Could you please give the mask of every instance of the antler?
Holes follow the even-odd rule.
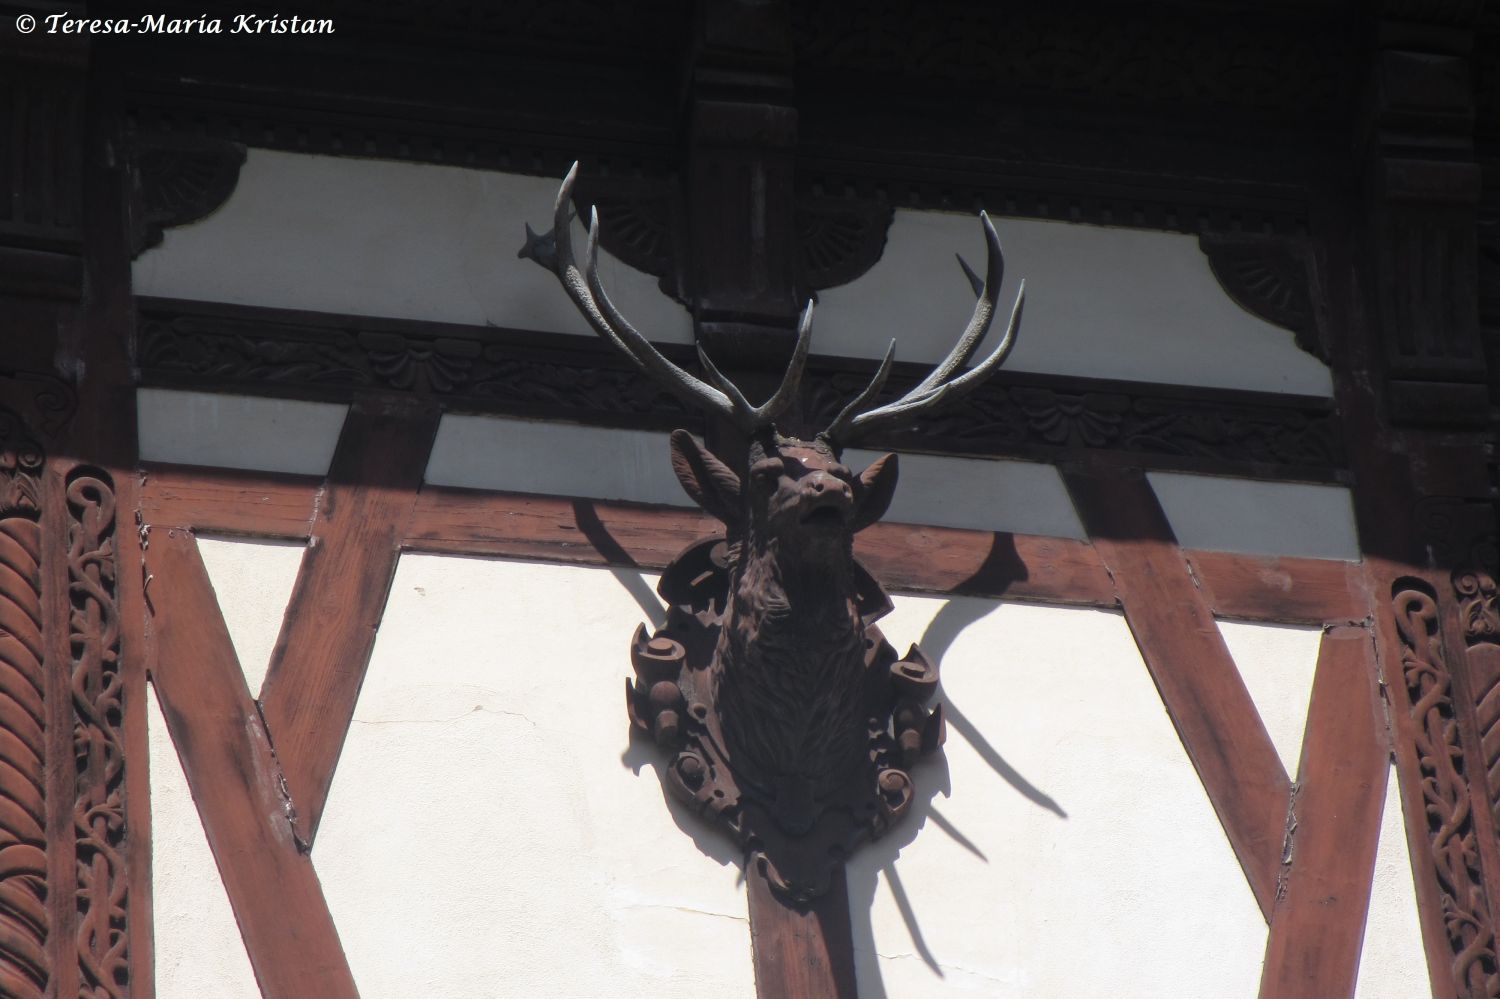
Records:
[[[596,332],[624,354],[640,369],[687,403],[728,419],[747,436],[770,427],[797,396],[810,344],[813,304],[809,301],[801,317],[793,356],[782,382],[774,394],[761,406],[752,406],[740,390],[713,365],[700,344],[697,354],[705,371],[718,387],[706,383],[665,358],[616,308],[601,285],[597,265],[599,222],[597,209],[592,209],[583,270],[579,269],[572,250],[568,208],[579,165],[575,161],[560,186],[554,209],[553,245],[527,227],[528,241],[521,255],[530,256],[555,273],[571,299]]]
[[[977,387],[1003,363],[1015,345],[1024,301],[1024,279],[1018,290],[1005,335],[988,357],[978,365],[954,377],[956,373],[965,367],[987,334],[995,312],[996,298],[1003,277],[1004,261],[997,234],[986,213],[980,213],[987,249],[987,269],[982,288],[976,288],[979,297],[969,324],[947,357],[920,382],[898,400],[865,412],[860,412],[882,390],[891,368],[896,343],[892,341],[874,377],[867,387],[839,413],[830,426],[817,435],[839,448],[874,430],[909,421],[917,415],[963,396]],[[977,285],[977,280],[960,257],[960,262],[971,281]]]

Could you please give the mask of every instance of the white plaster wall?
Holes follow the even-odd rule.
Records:
[[[442,420],[425,477],[429,484],[627,500],[682,506],[692,506],[671,469],[667,436],[662,433],[490,417],[447,414]],[[900,487],[885,520],[1077,538],[1085,536],[1056,470],[1051,465],[1014,461],[996,461],[925,455],[901,455]],[[850,449],[844,457],[857,471],[879,456],[880,452]]]
[[[133,267],[136,294],[332,312],[593,335],[553,277],[534,262],[516,256],[524,241],[523,222],[541,231],[549,230],[559,180],[441,166],[251,150],[229,202],[200,223],[166,230],[162,245],[141,255]],[[615,303],[654,341],[691,342],[691,323],[686,311],[659,292],[655,279],[625,266],[601,251],[600,272]],[[576,251],[582,259],[585,219],[574,222]]]
[[[505,982],[503,994],[625,996],[753,995],[744,893],[730,844],[667,801],[654,774],[661,754],[629,738],[620,696],[634,624],[661,619],[652,577],[639,572],[410,554],[402,558],[313,858],[364,997],[488,995],[475,982]],[[882,628],[898,648],[914,640],[942,662],[949,734],[944,763],[921,765],[914,819],[856,856],[849,872],[863,995],[920,998],[948,995],[1214,997],[1255,995],[1266,927],[1121,617],[1110,612],[899,595]],[[151,728],[158,964],[163,997],[256,995],[248,963],[177,761],[153,702]],[[248,670],[270,653],[296,566],[298,546],[213,538],[200,542],[234,642]],[[1317,647],[1318,630],[1219,622],[1288,770],[1294,774]],[[1393,795],[1387,809],[1359,999],[1397,999],[1421,967],[1410,872]]]
[[[252,697],[258,698],[305,549],[302,543],[263,539],[221,538],[197,535],[197,543]]]
[[[140,456],[143,461],[188,464],[304,474],[323,474],[329,466],[347,409],[345,405],[239,395],[143,388],[137,391],[137,413]]]
[[[1019,344],[1005,366],[1013,370],[1329,396],[1332,388],[1328,368],[1295,346],[1293,335],[1242,310],[1220,289],[1194,236],[1036,220],[996,218],[1007,266],[1001,305],[989,343],[998,342],[1020,279],[1025,278],[1027,297]],[[972,314],[974,295],[953,257],[958,252],[982,274],[986,253],[977,215],[898,210],[881,260],[855,283],[821,292],[813,350],[822,353],[879,357],[894,336],[899,360],[934,362],[944,357]]]
[[[1428,971],[1421,935],[1413,877],[1395,769],[1390,767],[1372,893],[1367,919],[1355,995],[1357,999],[1409,999],[1430,994]]]
[[[1149,480],[1180,544],[1185,547],[1274,556],[1296,556],[1356,561],[1361,557],[1349,490],[1342,487],[1150,471]]]
[[[448,414],[443,416],[424,478],[429,484],[627,500],[685,506],[692,505],[672,472],[667,435],[663,433],[502,418]]]
[[[856,923],[856,946],[862,948],[861,995],[924,999],[943,996],[1044,997],[1089,996],[1223,999],[1256,996],[1266,936],[1265,922],[1120,616],[1100,611],[997,604],[984,600],[901,597],[882,628],[898,648],[913,640],[942,657],[943,688],[950,719],[945,764],[921,766],[914,775],[922,796],[912,824],[856,855],[850,866],[852,909],[871,912],[869,924]]]
[[[152,838],[152,900],[154,927],[156,990],[157,999],[261,999],[237,924],[153,688],[147,688],[147,710]]]
[[[972,459],[920,454],[901,454],[898,489],[884,520],[947,527],[1010,532],[1083,539],[1086,535],[1054,466],[1031,462]],[[844,456],[851,468],[862,469],[883,452],[851,449]]]
[[[524,221],[546,230],[558,180],[440,166],[251,150],[232,198],[214,214],[194,225],[167,230],[162,245],[142,255],[133,267],[138,294],[370,315],[513,327],[591,335],[554,279],[531,261],[517,258]],[[1295,347],[1291,334],[1245,313],[1222,292],[1193,236],[1023,219],[996,219],[1007,259],[1006,302],[1024,275],[1029,298],[1020,343],[1008,366],[1021,370],[1330,396],[1328,369]],[[877,358],[895,336],[901,360],[934,361],[944,355],[972,312],[973,294],[953,259],[957,251],[982,271],[985,250],[977,218],[961,214],[899,210],[880,263],[853,284],[821,292],[814,346],[815,352]],[[691,342],[688,313],[660,293],[654,279],[603,255],[600,269],[616,303],[654,341]]]
[[[631,744],[621,692],[629,668],[628,641],[635,624],[661,612],[648,604],[654,578],[628,576],[629,588],[608,570],[488,560],[407,555],[402,558],[314,851],[315,863],[363,999],[469,999],[474,996],[753,996],[745,895],[729,846],[668,805],[654,770],[659,756],[652,745]]]
[[[1322,634],[1321,628],[1219,620],[1218,627],[1289,777],[1296,781],[1299,770],[1302,744]]]

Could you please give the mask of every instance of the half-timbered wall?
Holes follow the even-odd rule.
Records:
[[[354,978],[364,996],[471,995],[476,981],[498,980],[537,994],[751,994],[749,928],[733,850],[663,797],[650,745],[631,741],[618,703],[626,637],[662,614],[650,571],[518,561],[413,533],[399,562],[311,855]],[[1152,642],[1148,611],[1132,619],[1089,585],[1039,581],[1007,598],[903,595],[882,628],[898,647],[914,641],[943,660],[950,737],[944,761],[917,776],[925,794],[911,823],[852,859],[847,875],[861,995],[1256,995],[1268,944],[1266,884],[1246,869],[1289,858],[1246,859],[1222,822],[1191,749],[1138,642]],[[251,151],[237,193],[208,221],[173,230],[135,265],[136,291],[191,313],[192,301],[583,334],[543,273],[513,256],[514,219],[544,217],[551,184],[507,174]],[[1024,274],[1033,301],[1016,367],[1030,372],[1327,398],[1327,367],[1224,295],[1194,237],[1055,222],[1000,220],[1011,283]],[[441,416],[421,479],[429,489],[571,497],[569,521],[600,500],[684,507],[659,430],[497,416],[458,408]],[[1171,471],[1169,464],[1144,478],[1178,544],[1196,552],[1207,586],[1239,556],[1263,586],[1301,592],[1299,575],[1255,559],[1286,559],[1338,577],[1360,560],[1349,493],[1334,474],[1294,483]],[[332,461],[349,408],[268,368],[273,397],[240,376],[235,393],[197,391],[170,379],[138,393],[142,453],[163,485],[177,464],[321,477]],[[821,293],[815,351],[867,360],[895,335],[900,357],[932,361],[964,319],[963,279],[950,254],[980,255],[971,216],[898,211],[881,261],[857,282]],[[908,453],[890,522],[1088,548],[1102,511],[1074,504],[1082,487],[1051,461]],[[253,976],[166,743],[165,725],[152,727],[157,839],[157,994],[182,997],[220,979],[253,996]],[[1325,629],[1363,617],[1358,601],[1280,612],[1261,599],[1217,609],[1218,668],[1236,669],[1278,767],[1297,780]],[[199,546],[252,695],[259,691],[293,585],[299,548],[200,534]],[[1357,996],[1398,997],[1425,978],[1400,811],[1386,805]],[[605,272],[626,307],[662,342],[687,340],[686,314],[617,260]],[[465,377],[440,349],[403,359],[431,386]],[[1050,416],[1087,439],[1089,412]],[[907,590],[943,590],[916,568]],[[402,870],[398,883],[370,880],[369,870]]]

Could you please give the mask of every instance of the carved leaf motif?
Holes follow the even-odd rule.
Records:
[[[13,515],[0,518],[0,807],[0,940],[0,993],[20,999],[42,999],[50,979],[50,961],[45,947],[48,934],[45,792],[43,765],[45,757],[45,727],[39,525],[32,517]]]
[[[69,619],[77,794],[73,816],[76,839],[78,925],[76,945],[84,995],[91,999],[127,999],[129,980],[129,942],[127,922],[127,883],[124,869],[125,829],[122,685],[119,669],[120,635],[116,598],[115,497],[109,476],[100,470],[79,467],[67,475]]]
[[[1439,634],[1439,613],[1433,592],[1421,580],[1399,580],[1393,592],[1392,611],[1403,644],[1402,669],[1409,702],[1427,817],[1430,854],[1442,896],[1444,916],[1453,955],[1452,976],[1464,999],[1488,999],[1500,993],[1500,967],[1495,954],[1494,934],[1476,848],[1463,750],[1451,695],[1451,677]]]
[[[642,418],[658,426],[694,419],[675,396],[656,387],[612,352],[568,346],[565,354],[544,337],[511,331],[440,337],[359,328],[353,317],[314,327],[301,316],[294,322],[258,318],[254,309],[233,318],[147,308],[143,317],[140,355],[144,373],[153,378],[296,386],[381,385],[417,393],[458,396],[511,409],[561,415],[570,411]],[[1241,404],[1154,394],[1144,388],[1076,392],[1004,374],[951,407],[895,434],[880,443],[975,452],[1086,446],[1162,455],[1316,468],[1343,464],[1337,422],[1328,404],[1259,402]],[[869,372],[852,372],[815,361],[806,380],[806,423],[824,427],[868,381]],[[922,376],[903,364],[893,372],[884,401],[908,390]]]

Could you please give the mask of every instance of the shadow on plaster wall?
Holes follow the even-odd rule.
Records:
[[[915,952],[937,978],[945,978],[941,960],[922,932],[921,920],[902,881],[896,863],[902,852],[930,823],[985,865],[992,861],[976,843],[933,805],[939,793],[948,798],[953,791],[946,756],[919,764],[912,774],[918,793],[910,813],[888,836],[864,846],[847,872],[852,934],[860,993],[866,999],[886,999],[874,934],[872,913],[879,881],[883,879],[908,933]],[[1022,776],[956,705],[946,691],[940,688],[938,697],[951,730],[967,741],[989,768],[1027,800],[1066,821],[1068,813],[1057,801]],[[960,633],[995,608],[994,602],[957,596],[948,600],[929,624],[918,644],[930,660],[939,663]]]
[[[665,624],[667,613],[654,589],[644,580],[635,560],[613,537],[597,515],[593,500],[575,499],[572,505],[576,525],[587,540],[610,564],[610,572],[638,604],[653,629],[658,628]]]
[[[846,866],[847,891],[860,994],[868,999],[886,999],[874,937],[872,910],[881,874],[918,955],[939,979],[945,977],[940,959],[925,938],[918,916],[895,865],[903,848],[913,842],[928,822],[986,865],[991,860],[975,842],[933,806],[936,795],[951,796],[952,786],[946,757],[940,756],[918,764],[913,774],[917,794],[909,813],[887,836],[859,848],[855,863]],[[652,739],[626,725],[630,741],[621,756],[622,765],[638,777],[646,766],[655,774],[671,819],[704,855],[722,866],[734,865],[744,883],[744,859],[730,838],[720,829],[689,810],[672,795],[664,781],[665,760]],[[607,531],[587,499],[574,502],[575,519],[582,533],[614,567],[610,571],[634,598],[654,627],[662,625],[666,613],[654,590],[643,579],[633,559]],[[940,687],[937,700],[942,703],[949,727],[968,742],[990,769],[1027,800],[1066,821],[1068,813],[1058,802],[1019,773]],[[956,596],[948,600],[930,622],[918,644],[931,661],[939,663],[961,632],[994,609],[994,601]],[[1024,578],[1026,571],[1007,535],[997,534],[985,561],[968,582],[983,580],[987,586],[1003,590],[998,581]]]
[[[621,756],[621,763],[639,777],[643,768],[649,767],[656,777],[671,818],[681,831],[690,838],[702,854],[723,866],[734,866],[739,870],[738,883],[744,883],[744,859],[730,837],[719,826],[696,814],[676,799],[665,783],[665,768],[669,762],[652,738],[624,722],[624,712],[622,704],[622,726],[629,731],[629,744]]]

